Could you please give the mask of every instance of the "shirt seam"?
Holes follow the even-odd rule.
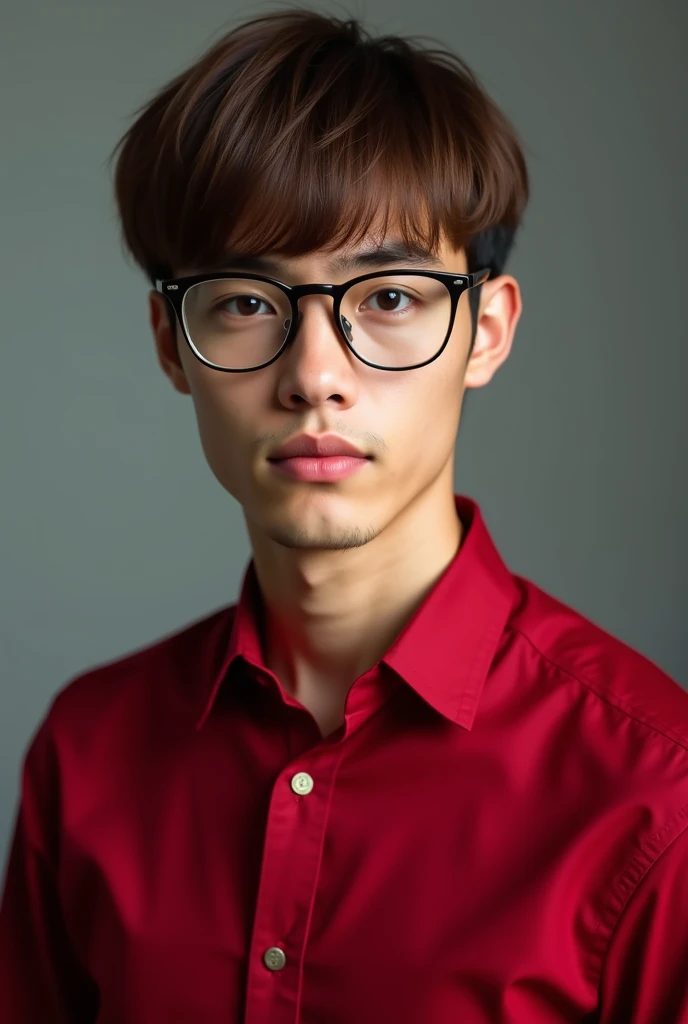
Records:
[[[649,837],[611,884],[605,906],[600,913],[597,927],[593,937],[604,941],[604,948],[596,956],[597,966],[591,977],[595,984],[599,984],[615,933],[619,926],[625,910],[638,890],[641,883],[658,863],[663,855],[683,834],[688,832],[688,803],[686,803],[653,835]],[[682,826],[675,830],[677,825]]]
[[[645,711],[640,711],[618,694],[614,695],[613,699],[598,688],[594,683],[554,660],[539,648],[529,636],[517,627],[509,626],[513,633],[518,633],[532,648],[540,657],[555,669],[566,675],[591,691],[601,700],[625,714],[638,723],[656,734],[661,735],[688,753],[688,738],[672,732],[667,726]]]
[[[588,973],[589,979],[595,986],[599,985],[613,936],[625,909],[641,882],[667,849],[688,827],[688,803],[683,803],[666,822],[636,850],[612,879],[599,915],[593,938],[594,947],[590,952],[594,962],[589,964]],[[601,700],[625,714],[655,735],[659,734],[683,750],[687,749],[685,742],[668,733],[662,728],[651,724],[655,719],[649,714],[650,723],[633,713],[633,706],[617,695],[612,699],[601,691],[592,683],[552,659],[537,646],[528,635],[516,627],[510,626],[511,631],[520,635],[542,659],[555,669],[591,691]],[[671,835],[683,818],[683,826]]]

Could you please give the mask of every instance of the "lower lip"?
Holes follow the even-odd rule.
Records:
[[[327,457],[296,457],[281,459],[269,460],[278,471],[292,478],[305,481],[334,482],[348,478],[361,468],[369,459],[362,457],[337,456]]]

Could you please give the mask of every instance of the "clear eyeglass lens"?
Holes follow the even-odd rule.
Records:
[[[359,282],[348,289],[341,303],[342,326],[353,349],[367,361],[385,367],[406,367],[425,362],[437,353],[447,334],[451,312],[451,298],[448,290],[440,281],[417,275],[390,274]],[[213,364],[230,369],[245,369],[269,362],[281,348],[290,327],[291,306],[286,294],[274,285],[251,279],[220,279],[198,283],[187,290],[183,304],[183,315],[188,335],[201,356]]]
[[[341,304],[341,316],[346,319],[345,328],[348,339],[356,352],[369,362],[386,367],[410,367],[432,358],[442,346],[448,330],[451,314],[451,296],[445,285],[438,280],[418,275],[398,275],[391,274],[358,282],[347,290]]]
[[[290,301],[282,290],[271,284],[250,279],[219,279],[199,283],[188,290],[184,297],[183,314],[187,332],[193,344],[203,358],[217,365],[231,369],[241,369],[259,366],[273,358],[279,350],[287,334],[291,315]]]

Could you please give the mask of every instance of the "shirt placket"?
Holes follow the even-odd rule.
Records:
[[[263,856],[249,956],[246,998],[245,1024],[297,1024],[299,1017],[304,958],[322,861],[322,854],[334,786],[346,740],[333,744],[323,743],[298,756],[281,772],[274,785],[268,810]]]

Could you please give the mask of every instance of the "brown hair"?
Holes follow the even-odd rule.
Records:
[[[515,130],[459,56],[442,49],[421,49],[412,38],[370,37],[356,19],[345,20],[298,7],[259,16],[230,31],[137,111],[138,117],[116,146],[115,190],[125,245],[151,280],[172,276],[176,267],[219,265],[228,248],[258,254],[269,251],[291,257],[360,241],[380,215],[384,234],[391,219],[406,244],[436,251],[443,231],[454,248],[466,248],[469,270],[490,266],[493,276],[501,272],[529,197],[528,173]],[[477,288],[469,292],[473,313],[479,297]]]

